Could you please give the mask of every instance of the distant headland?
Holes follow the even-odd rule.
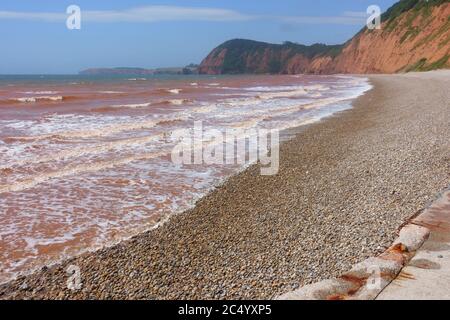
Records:
[[[172,75],[183,75],[198,74],[198,65],[194,64],[189,64],[188,66],[182,67],[159,68],[153,69],[138,68],[128,67],[106,68],[91,68],[83,70],[78,73],[81,75],[138,75],[142,76],[149,75],[157,75],[161,74]]]

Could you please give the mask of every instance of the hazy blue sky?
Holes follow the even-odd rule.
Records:
[[[216,45],[233,38],[244,38],[277,43],[287,40],[304,44],[321,43],[333,44],[345,42],[364,25],[366,8],[375,3],[384,11],[393,4],[395,0],[199,0],[178,0],[162,1],[140,0],[109,1],[101,0],[38,0],[2,1],[0,3],[0,74],[37,73],[74,73],[89,67],[108,67],[123,66],[153,68],[157,67],[182,66],[192,62],[199,63]],[[73,3],[82,9],[81,30],[67,30],[66,25],[66,8]]]

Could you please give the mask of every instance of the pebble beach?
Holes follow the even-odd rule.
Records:
[[[85,254],[16,279],[0,286],[0,299],[270,299],[301,286],[337,276],[354,264],[383,251],[392,243],[400,226],[419,213],[450,183],[450,70],[436,72],[369,76],[373,89],[354,101],[352,108],[316,123],[289,131],[292,137],[280,146],[280,172],[274,176],[261,176],[259,166],[255,165],[230,178],[196,203],[195,208],[176,215],[159,227],[113,246]],[[81,287],[77,291],[67,287],[69,265],[80,269]]]

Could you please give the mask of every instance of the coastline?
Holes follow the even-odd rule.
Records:
[[[252,166],[228,180],[197,202],[195,208],[175,216],[158,228],[111,247],[82,255],[0,286],[0,298],[60,298],[167,299],[211,298],[218,299],[237,298],[260,299],[270,298],[303,285],[335,276],[355,263],[384,250],[394,239],[397,228],[423,207],[438,192],[449,185],[450,135],[448,121],[448,87],[450,71],[433,73],[369,77],[375,88],[356,100],[352,108],[313,124],[301,127],[296,137],[283,143],[280,149],[280,174],[273,177],[260,177],[258,166]],[[66,287],[68,265],[80,266],[83,289],[73,292]]]

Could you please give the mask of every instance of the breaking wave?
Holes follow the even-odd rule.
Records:
[[[14,102],[25,103],[34,103],[38,101],[63,101],[65,98],[62,96],[35,96],[31,97],[22,97],[9,99]]]

